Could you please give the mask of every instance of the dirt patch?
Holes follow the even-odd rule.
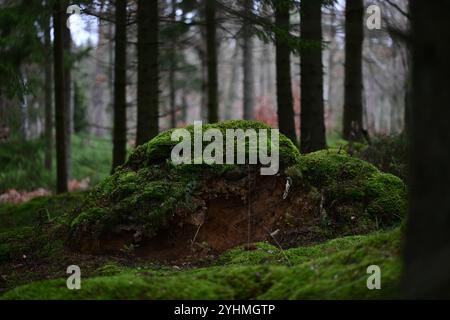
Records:
[[[141,237],[139,230],[132,227],[101,237],[96,244],[89,241],[82,241],[81,251],[88,252],[96,251],[110,254],[119,252],[162,262],[196,261],[200,259],[212,258],[229,249],[244,244],[250,245],[255,242],[266,241],[282,247],[319,242],[326,239],[320,226],[321,217],[320,200],[316,193],[300,185],[292,186],[286,199],[283,199],[286,183],[286,176],[261,176],[258,170],[251,171],[234,173],[224,177],[208,179],[202,182],[202,187],[192,199],[192,204],[196,209],[194,213],[185,211],[176,212],[166,226],[150,239]]]

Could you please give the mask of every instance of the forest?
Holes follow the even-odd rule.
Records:
[[[449,100],[450,1],[381,0],[0,0],[0,300],[345,300],[450,299],[450,163]]]

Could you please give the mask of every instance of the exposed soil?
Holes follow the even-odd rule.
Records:
[[[231,173],[222,177],[205,179],[200,190],[193,197],[192,204],[197,208],[194,213],[184,211],[176,212],[167,225],[159,231],[157,235],[149,239],[142,238],[137,230],[122,228],[120,232],[108,234],[99,240],[95,245],[89,241],[83,241],[81,252],[101,251],[99,253],[124,253],[124,248],[129,248],[127,253],[141,258],[146,257],[161,263],[170,263],[212,258],[229,249],[241,245],[246,245],[251,249],[253,242],[268,241],[282,248],[320,242],[326,240],[320,227],[321,219],[321,199],[300,185],[295,185],[290,188],[287,198],[283,199],[286,183],[286,176],[261,176],[258,170],[253,169],[249,172],[243,171]]]

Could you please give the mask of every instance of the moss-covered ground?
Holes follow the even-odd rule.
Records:
[[[1,299],[380,299],[397,298],[401,266],[399,257],[401,238],[399,228],[389,231],[363,236],[358,236],[336,239],[321,245],[283,250],[266,243],[259,243],[252,252],[242,248],[233,249],[221,256],[217,262],[207,267],[188,269],[163,268],[154,266],[142,266],[132,268],[115,264],[107,264],[96,270],[97,276],[82,279],[82,289],[73,291],[66,289],[66,278],[36,282],[15,288],[4,294]],[[368,290],[366,284],[368,276],[367,267],[374,264],[380,266],[382,273],[382,290]]]

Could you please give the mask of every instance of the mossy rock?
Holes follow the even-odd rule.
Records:
[[[178,143],[171,140],[171,130],[162,133],[147,143],[135,149],[126,163],[117,169],[115,173],[100,183],[90,194],[83,205],[70,214],[71,243],[82,250],[93,251],[102,250],[102,243],[108,245],[113,237],[123,237],[120,245],[133,243],[135,237],[150,239],[158,234],[162,228],[171,228],[175,217],[197,214],[205,204],[198,194],[199,189],[205,189],[210,182],[210,190],[214,191],[221,180],[226,184],[234,184],[226,179],[235,171],[246,176],[248,165],[220,165],[194,164],[174,165],[170,159],[171,149]],[[310,217],[307,223],[309,242],[322,241],[339,236],[365,233],[394,225],[400,221],[406,209],[406,193],[404,184],[399,178],[383,173],[367,162],[351,157],[343,151],[326,150],[300,156],[298,150],[288,138],[280,134],[280,175],[271,177],[272,181],[283,188],[287,176],[291,177],[294,183],[293,190],[294,197],[302,198],[309,203],[308,213],[297,212],[294,203],[288,208],[284,202],[280,202],[280,210],[288,209],[295,214]],[[222,130],[233,129],[270,129],[270,127],[255,121],[228,121],[203,126],[203,131],[210,128]],[[287,226],[289,217],[279,217],[284,221],[282,226]],[[176,221],[175,225],[183,225],[183,221]],[[187,126],[188,131],[193,131],[193,126]]]
[[[140,167],[145,166],[163,161],[169,160],[171,155],[171,150],[179,141],[172,141],[171,136],[175,128],[161,133],[149,142],[138,147],[130,156],[125,166],[128,167]],[[204,124],[202,127],[202,131],[204,132],[210,129],[219,129],[225,137],[226,130],[231,129],[240,129],[245,130],[249,129],[258,130],[260,129],[267,130],[273,129],[271,127],[263,123],[255,121],[235,120],[230,120],[212,124]],[[292,142],[292,141],[282,134],[279,135],[279,153],[281,166],[287,166],[296,162],[300,155],[298,150]],[[184,128],[193,136],[194,132],[194,125],[190,125]],[[203,142],[203,148],[209,143],[207,142]],[[248,154],[248,147],[246,151],[246,157]]]
[[[286,174],[291,176],[298,183],[305,184],[320,194],[323,198],[324,209],[335,207],[345,208],[349,210],[341,210],[339,213],[349,217],[359,217],[365,214],[369,219],[368,223],[376,222],[381,227],[399,223],[406,212],[407,206],[406,187],[401,179],[393,175],[381,172],[371,164],[360,159],[350,156],[344,151],[331,149],[316,152],[301,156],[298,164],[286,170]]]
[[[207,177],[220,177],[227,173],[241,170],[245,165],[191,164],[174,165],[170,160],[172,148],[179,142],[170,140],[173,129],[160,134],[149,142],[138,147],[131,153],[127,162],[117,169],[115,173],[101,182],[88,196],[83,206],[72,214],[73,219],[70,223],[74,237],[79,239],[86,236],[86,231],[92,235],[94,239],[104,234],[132,228],[149,238],[155,235],[159,228],[166,225],[176,211],[194,211],[196,207],[192,197],[198,185]],[[280,134],[279,139],[279,148],[280,170],[296,163],[300,157],[297,147],[284,135]],[[270,126],[254,121],[245,121],[233,120],[213,124],[203,125],[203,131],[210,129],[219,129],[224,135],[227,129],[261,129],[270,130]],[[193,134],[194,126],[185,127]],[[203,147],[209,144],[204,142]]]

